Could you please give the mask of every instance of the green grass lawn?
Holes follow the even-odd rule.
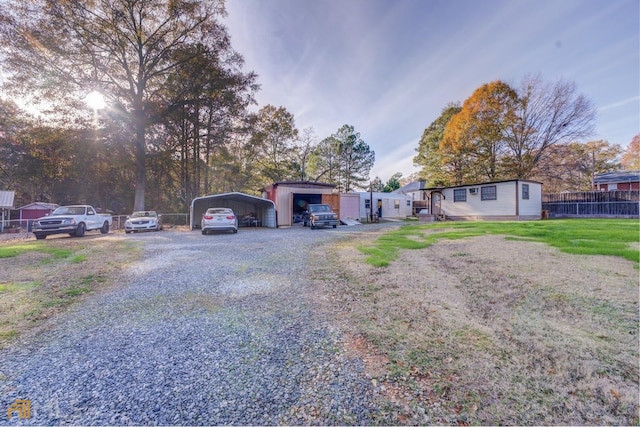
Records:
[[[381,268],[396,259],[401,249],[420,249],[431,245],[440,239],[455,239],[492,234],[506,235],[514,239],[528,240],[545,243],[567,253],[591,255],[605,255],[622,257],[636,263],[636,269],[640,259],[640,221],[621,219],[560,219],[544,221],[512,221],[490,222],[477,221],[451,222],[404,226],[381,237],[371,246],[362,246],[358,249],[368,256],[367,263]]]
[[[28,252],[42,252],[47,253],[55,259],[62,259],[70,257],[73,253],[71,249],[51,247],[42,242],[33,242],[23,243],[22,242],[12,245],[0,246],[0,258],[12,258]]]
[[[398,386],[407,400],[407,420],[426,412],[425,424],[508,425],[638,425],[638,333],[638,267],[640,260],[640,221],[607,219],[565,219],[521,222],[445,222],[422,224],[413,222],[367,240],[344,242],[334,247],[331,268],[338,272],[332,277],[330,271],[317,288],[327,287],[333,301],[349,322],[349,333],[365,342],[386,364],[385,370],[371,369],[375,378],[391,389]],[[358,244],[369,264],[386,268],[362,266],[360,257],[353,257],[352,245]],[[486,239],[465,239],[483,235]],[[426,248],[416,253],[408,249]],[[590,255],[609,256],[605,260]]]

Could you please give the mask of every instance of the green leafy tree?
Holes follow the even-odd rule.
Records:
[[[13,102],[0,99],[0,184],[1,182],[4,190],[11,189],[20,193],[23,186],[27,189],[20,173],[21,170],[19,166],[25,153],[25,148],[17,141],[17,136],[24,130],[29,128],[29,119],[25,113]]]
[[[337,132],[321,141],[310,160],[310,170],[315,181],[322,181],[336,185],[336,189],[341,192],[347,192],[357,189],[369,189],[369,173],[375,160],[375,154],[355,130],[353,126],[344,124]]]
[[[276,107],[268,105],[259,110],[255,120],[251,142],[252,149],[254,150],[256,166],[264,184],[291,179],[295,176],[295,168],[292,161],[294,149],[294,144],[298,135],[298,131],[295,126],[294,117],[283,107]]]
[[[353,126],[344,124],[333,136],[337,142],[337,155],[339,162],[339,173],[337,183],[337,189],[341,192],[347,192],[357,189],[363,189],[368,188],[369,174],[375,160],[375,154],[365,142],[361,138],[359,133],[355,131]]]
[[[443,158],[440,146],[446,126],[453,116],[458,113],[461,109],[460,105],[456,103],[449,103],[442,111],[439,117],[426,128],[422,135],[417,150],[417,154],[413,159],[414,165],[422,167],[417,178],[427,181],[431,186],[445,185],[449,183],[449,176],[443,168]]]
[[[389,193],[394,191],[400,188],[401,187],[401,183],[400,181],[402,177],[402,173],[398,172],[391,176],[391,177],[384,186],[383,191]]]
[[[157,106],[162,104],[163,90],[171,71],[195,58],[190,56],[175,57],[174,52],[191,44],[202,44],[223,51],[230,51],[230,43],[225,28],[217,19],[225,14],[223,0],[153,0],[73,1],[35,0],[26,2],[19,0],[6,0],[0,7],[0,38],[4,71],[9,73],[8,82],[14,89],[33,94],[34,98],[42,95],[48,102],[76,104],[91,90],[98,90],[108,97],[113,107],[118,109],[130,127],[126,142],[132,145],[135,159],[135,186],[134,209],[145,209],[146,160],[149,126],[157,120]]]
[[[313,181],[320,181],[334,184],[337,183],[340,170],[339,147],[340,143],[334,136],[330,136],[321,141],[311,155],[309,163],[309,171]]]
[[[162,122],[164,129],[157,130],[163,134],[157,149],[163,151],[162,158],[177,151],[179,175],[174,174],[174,180],[179,180],[184,207],[196,196],[215,192],[238,191],[244,183],[241,160],[231,150],[230,141],[242,132],[246,118],[248,105],[253,102],[253,94],[257,89],[255,73],[241,73],[242,58],[236,55],[227,55],[203,45],[198,45],[179,50],[174,53],[177,58],[190,57],[190,61],[183,62],[172,72],[164,89],[167,114]],[[166,161],[161,162],[154,161],[159,167],[166,168]],[[157,161],[160,157],[156,155],[152,158]],[[157,177],[168,176],[163,173]]]

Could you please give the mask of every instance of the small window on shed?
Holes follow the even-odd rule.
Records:
[[[398,199],[394,200],[394,209],[399,209],[400,207],[400,200],[396,200]]]
[[[497,188],[494,184],[494,186],[487,186],[481,187],[481,200],[485,201],[486,200],[497,200]]]
[[[411,200],[407,199],[406,202],[406,206],[409,207],[411,206]]]
[[[365,209],[368,210],[371,208],[371,203],[370,199],[365,199]]]
[[[522,184],[522,199],[524,200],[528,200],[529,198],[529,185],[527,184]]]
[[[466,202],[466,189],[462,188],[464,189],[454,189],[454,202]]]

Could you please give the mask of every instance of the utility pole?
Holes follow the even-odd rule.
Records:
[[[369,206],[370,210],[369,215],[369,219],[370,223],[373,223],[373,201],[372,192],[373,194],[372,187],[372,181],[370,181],[370,193]]]

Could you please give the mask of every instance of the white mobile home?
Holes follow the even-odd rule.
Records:
[[[380,218],[403,219],[412,215],[412,197],[397,193],[373,192],[359,192],[360,200],[360,217],[361,221],[370,221],[373,216]]]
[[[435,215],[443,215],[446,219],[459,220],[535,220],[541,218],[542,208],[542,183],[528,180],[508,180],[502,181],[424,190],[430,192],[429,197],[431,201],[431,213]]]
[[[417,216],[424,209],[429,210],[429,202],[428,198],[429,194],[424,190],[428,188],[427,182],[423,180],[424,181],[414,181],[407,184],[394,191],[393,194],[401,194],[411,199],[412,207],[412,215]]]

